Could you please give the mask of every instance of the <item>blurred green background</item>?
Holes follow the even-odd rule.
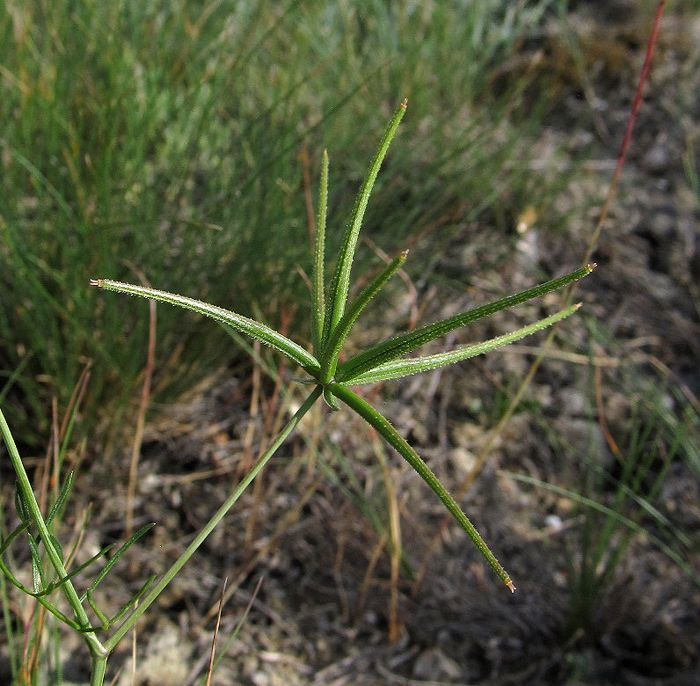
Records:
[[[29,444],[45,443],[52,396],[64,406],[85,363],[93,365],[82,427],[92,435],[119,424],[145,363],[148,322],[147,303],[101,296],[88,287],[89,277],[144,281],[248,314],[256,312],[276,326],[282,312],[295,335],[306,341],[310,333],[295,323],[306,319],[310,227],[306,217],[308,193],[315,200],[321,150],[327,147],[331,158],[329,242],[340,235],[370,155],[390,112],[403,97],[409,97],[409,115],[382,173],[368,213],[366,235],[390,253],[398,251],[415,235],[449,233],[451,226],[478,217],[510,225],[529,197],[546,195],[547,178],[528,169],[530,136],[537,131],[544,101],[538,89],[528,92],[537,60],[516,55],[565,2],[319,2],[159,1],[69,2],[7,0],[0,11],[0,282],[0,385],[14,430]],[[155,400],[172,397],[238,353],[221,331],[197,318],[163,306],[158,311]]]

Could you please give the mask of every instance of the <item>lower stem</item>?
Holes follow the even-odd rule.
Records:
[[[106,674],[108,655],[100,656],[93,654],[92,657],[92,662],[90,686],[103,686]]]
[[[322,386],[316,386],[289,422],[285,426],[262,456],[258,460],[233,492],[196,536],[192,542],[144,598],[139,605],[112,636],[105,642],[105,648],[111,652],[179,572],[221,521],[241,496],[278,449],[299,423],[302,418],[314,404],[321,394]],[[95,686],[102,683],[93,680],[91,686]]]

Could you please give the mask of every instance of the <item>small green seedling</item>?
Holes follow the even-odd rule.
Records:
[[[83,636],[92,658],[91,686],[103,686],[109,655],[196,552],[307,413],[322,396],[333,410],[342,402],[364,419],[402,456],[439,497],[505,586],[514,591],[515,585],[463,511],[428,466],[385,417],[351,387],[427,372],[494,350],[557,323],[577,310],[579,305],[570,306],[535,323],[478,344],[462,346],[448,352],[416,357],[407,356],[422,346],[472,322],[563,287],[591,273],[592,264],[567,275],[385,341],[341,363],[342,347],[362,312],[405,261],[408,252],[402,252],[348,305],[352,264],[363,218],[376,177],[407,106],[404,100],[391,119],[357,197],[329,288],[325,282],[325,234],[327,209],[328,155],[323,156],[312,284],[312,327],[313,353],[264,324],[219,307],[187,297],[150,288],[104,279],[90,280],[93,286],[176,305],[212,318],[235,332],[243,333],[279,351],[303,369],[314,388],[284,428],[181,555],[159,579],[149,578],[139,592],[111,617],[99,608],[94,593],[128,548],[148,532],[151,525],[144,526],[116,551],[81,594],[75,586],[75,576],[109,553],[107,549],[71,571],[51,526],[56,513],[63,508],[72,487],[72,477],[67,478],[46,518],[41,512],[5,418],[0,411],[0,427],[17,479],[17,508],[21,524],[0,543],[0,571],[14,586],[37,600],[48,612]],[[33,587],[21,583],[3,559],[12,541],[25,536],[32,556]],[[59,589],[72,611],[64,613],[50,597]]]
[[[350,388],[354,386],[417,374],[455,363],[511,343],[552,325],[574,313],[581,305],[574,305],[523,328],[478,344],[462,346],[448,352],[410,358],[408,354],[430,342],[481,318],[561,288],[589,274],[594,265],[586,266],[562,277],[382,342],[343,363],[339,363],[343,345],[362,312],[404,263],[408,251],[401,252],[356,297],[348,307],[351,270],[363,218],[378,172],[407,108],[405,100],[395,112],[382,138],[356,200],[339,255],[339,259],[329,289],[325,283],[325,240],[329,157],[324,151],[321,173],[318,219],[315,243],[312,286],[313,309],[313,353],[264,324],[212,305],[183,296],[146,287],[102,279],[91,280],[91,284],[104,289],[135,295],[179,306],[210,317],[281,352],[305,370],[315,387],[310,397],[323,396],[329,406],[335,410],[339,399],[364,419],[400,454],[427,483],[465,531],[497,575],[512,592],[515,588],[510,578],[466,515],[427,465],[384,416]]]

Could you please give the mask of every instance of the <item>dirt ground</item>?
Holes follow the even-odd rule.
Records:
[[[137,685],[193,684],[206,668],[218,599],[227,580],[214,684],[255,686],[416,684],[689,686],[700,683],[700,560],[688,553],[685,570],[659,547],[658,520],[645,513],[636,518],[643,530],[629,538],[610,578],[594,586],[596,595],[580,625],[572,624],[585,533],[604,524],[568,495],[513,478],[513,473],[613,503],[616,491],[608,485],[587,492],[593,474],[619,475],[640,400],[654,398],[674,416],[700,395],[700,294],[700,208],[688,179],[689,149],[699,151],[700,22],[667,17],[619,192],[594,256],[599,268],[576,291],[585,306],[579,319],[566,321],[518,411],[490,452],[483,470],[462,502],[517,583],[514,596],[497,583],[457,525],[442,526],[444,510],[427,488],[395,454],[383,450],[368,429],[344,413],[312,412],[244,499],[139,627]],[[592,2],[571,24],[580,41],[583,72],[559,61],[557,26],[532,49],[543,51],[543,75],[558,71],[563,97],[546,119],[536,165],[573,173],[552,207],[562,226],[539,214],[535,200],[529,215],[514,217],[510,234],[479,224],[459,225],[441,251],[418,245],[411,257],[428,265],[422,278],[413,282],[426,322],[578,267],[610,179],[636,84],[649,25],[614,12],[600,25]],[[109,600],[116,607],[151,571],[160,572],[208,518],[292,404],[300,402],[305,387],[294,387],[284,400],[272,379],[244,367],[229,370],[175,407],[165,408],[145,432],[136,522],[157,521],[159,525],[134,554],[123,578],[123,599],[113,578]],[[364,389],[454,491],[466,477],[543,339],[408,382]],[[675,530],[683,532],[696,552],[700,536],[700,480],[680,448],[669,464],[653,506]],[[533,319],[558,301],[546,299],[475,326],[447,343],[475,341]],[[124,536],[120,497],[95,503],[100,523],[87,551]],[[95,464],[90,484],[78,484],[85,494],[124,489],[125,475]],[[392,321],[377,320],[371,334],[377,338],[405,322],[414,300],[398,289]],[[394,582],[389,527],[392,502],[400,514],[401,544],[400,574]],[[469,273],[470,289],[435,287],[434,277],[456,278]],[[82,681],[82,647],[76,647],[76,662],[65,671],[67,680]],[[125,644],[113,661],[129,664],[131,646]],[[628,530],[622,526],[610,544],[611,552]],[[225,645],[249,605],[234,642]],[[611,447],[610,438],[621,443],[622,458]],[[655,476],[663,469],[663,454],[652,471]],[[387,498],[387,481],[394,486],[395,499]],[[127,667],[119,684],[131,683]]]

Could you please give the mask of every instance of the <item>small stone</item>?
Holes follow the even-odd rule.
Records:
[[[427,681],[436,681],[448,679],[452,680],[459,679],[462,675],[462,670],[457,662],[445,655],[439,648],[433,647],[422,652],[416,660],[413,670],[413,677]]]
[[[472,452],[462,447],[456,447],[450,451],[450,459],[460,473],[465,474],[465,475],[471,473],[476,463],[476,457]]]
[[[653,173],[661,173],[668,169],[671,163],[671,156],[667,142],[664,138],[659,138],[651,147],[644,156],[643,163],[646,169]]]
[[[267,675],[263,672],[259,671],[252,675],[251,680],[255,686],[269,686],[269,679]]]
[[[547,528],[555,532],[561,531],[563,523],[562,520],[558,515],[554,514],[548,514],[545,519],[545,524]]]
[[[562,415],[578,417],[585,416],[586,412],[586,400],[584,394],[574,388],[564,388],[558,392],[559,407]]]

